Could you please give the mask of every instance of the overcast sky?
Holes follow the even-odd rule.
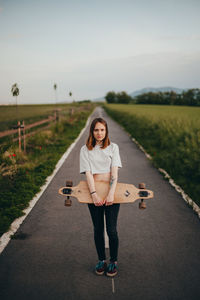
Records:
[[[97,98],[103,96],[110,90],[131,92],[146,87],[156,87],[171,86],[181,88],[187,88],[200,87],[200,0],[54,0],[0,0],[0,103],[10,104],[15,102],[10,91],[12,84],[17,83],[20,90],[19,103],[55,103],[54,83],[57,84],[58,101],[70,101],[69,92],[72,91],[72,99],[79,100]]]

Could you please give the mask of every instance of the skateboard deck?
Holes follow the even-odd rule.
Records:
[[[114,203],[132,203],[141,198],[140,206],[145,206],[139,208],[146,208],[146,205],[142,202],[146,199],[149,199],[154,197],[153,191],[146,189],[144,183],[139,184],[139,188],[138,188],[131,184],[121,183],[117,183],[114,198]],[[68,206],[72,205],[69,199],[70,196],[77,198],[80,203],[93,203],[88,186],[87,181],[80,181],[77,186],[72,187],[72,182],[67,181],[66,187],[61,187],[59,190],[59,194],[67,196],[68,200],[64,205]],[[96,191],[100,198],[104,200],[108,193],[110,188],[109,182],[103,181],[95,181],[95,185]]]

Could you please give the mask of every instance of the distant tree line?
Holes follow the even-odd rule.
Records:
[[[107,93],[108,94],[104,97],[108,103],[122,103],[126,104],[130,103],[141,104],[149,104],[170,105],[175,105],[196,106],[200,106],[200,89],[195,88],[197,89],[190,89],[179,94],[173,91],[167,92],[150,92],[143,94],[137,96],[137,97],[133,98],[125,92],[117,93],[116,93],[112,91]]]
[[[113,92],[115,91],[111,91],[106,94],[105,98],[108,103],[122,103],[126,104],[131,102],[134,99],[124,91],[117,93]]]

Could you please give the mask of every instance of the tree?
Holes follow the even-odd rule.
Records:
[[[129,96],[125,91],[121,91],[123,92],[117,93],[117,102],[119,103],[126,104],[128,103],[132,100],[131,96]]]
[[[192,90],[194,90],[194,97],[198,106],[200,106],[200,89],[197,88]]]
[[[70,90],[69,95],[71,98],[72,96],[72,92]]]
[[[57,84],[55,82],[54,86],[55,94],[55,102],[57,105]]]
[[[18,109],[17,98],[19,94],[19,89],[17,83],[16,83],[12,85],[11,92],[14,98],[15,96],[16,98],[16,112],[18,118]]]
[[[170,103],[171,105],[175,105],[176,104],[177,96],[176,92],[172,90],[170,92]]]
[[[190,89],[184,92],[183,93],[183,100],[185,105],[194,106],[198,105],[199,97],[199,89]]]
[[[109,103],[117,103],[117,99],[116,94],[114,91],[111,91],[107,93],[105,97],[106,101]]]
[[[124,91],[117,93],[113,92],[115,91],[111,91],[106,94],[105,98],[108,103],[120,103],[125,104],[129,103],[133,100],[131,96],[130,96]]]
[[[200,106],[200,89],[196,88],[194,89],[190,89],[186,91],[184,91],[180,94],[178,94],[174,91],[172,90],[164,93],[160,92],[154,93],[156,92],[151,92],[139,95],[136,98],[136,103],[139,104],[156,104],[175,105],[179,105],[196,106]]]

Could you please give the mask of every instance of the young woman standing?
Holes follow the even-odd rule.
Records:
[[[82,146],[80,153],[80,173],[86,175],[88,185],[94,204],[88,204],[94,228],[94,239],[99,261],[96,266],[95,269],[96,274],[101,275],[105,273],[109,276],[115,276],[117,273],[118,239],[117,226],[117,220],[120,204],[113,204],[115,191],[118,177],[118,167],[122,167],[120,158],[118,145],[114,143],[110,142],[108,135],[108,127],[106,121],[101,118],[97,118],[92,121],[90,128],[89,136],[87,140],[86,145]],[[103,201],[96,192],[95,187],[95,181],[106,181],[110,182],[110,188],[108,194]],[[110,262],[108,267],[106,261],[104,231],[104,212],[106,219],[106,228],[109,239],[110,257]]]

